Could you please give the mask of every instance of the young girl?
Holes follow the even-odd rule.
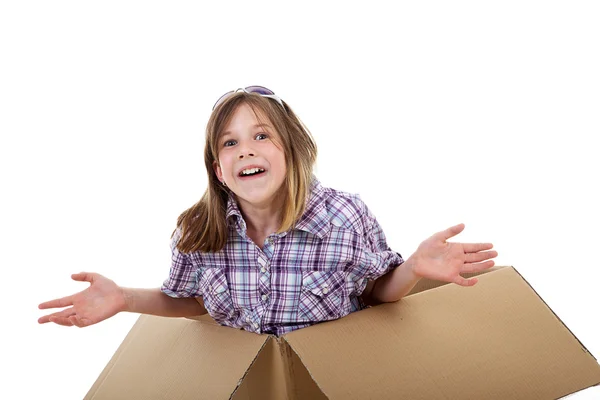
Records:
[[[459,273],[480,271],[492,267],[497,254],[489,243],[471,244],[446,242],[465,228],[461,224],[435,234],[420,244],[415,253],[406,260],[388,247],[384,234],[372,213],[358,196],[323,187],[312,173],[317,150],[311,135],[288,105],[270,90],[258,85],[227,93],[217,101],[207,125],[205,159],[209,185],[201,200],[179,216],[172,238],[172,262],[170,274],[160,289],[137,289],[120,287],[102,275],[84,272],[72,275],[73,280],[90,282],[88,288],[76,294],[40,304],[39,309],[69,307],[63,310],[41,317],[39,323],[53,322],[60,325],[86,327],[124,311],[171,317],[197,316],[208,312],[220,324],[253,332],[279,335],[317,323],[343,317],[370,304],[399,301],[423,277],[468,286],[475,285],[477,278],[465,279]]]

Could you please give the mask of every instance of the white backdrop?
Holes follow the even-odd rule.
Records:
[[[385,2],[286,5],[276,2],[202,2],[110,1],[98,3],[21,1],[0,4],[0,91],[1,243],[3,334],[1,363],[9,372],[0,390],[24,398],[80,399],[85,395],[135,321],[138,315],[121,314],[101,324],[83,329],[37,324],[39,302],[83,290],[87,285],[70,281],[71,272],[99,271],[125,287],[158,287],[167,276],[170,263],[169,239],[179,213],[198,200],[206,185],[202,156],[205,125],[214,102],[226,91],[254,84],[268,86],[290,104],[314,134],[320,151],[316,173],[324,185],[360,194],[383,225],[391,247],[408,257],[428,235],[463,221],[467,228],[456,241],[492,241],[500,254],[496,264],[515,266],[595,357],[600,356],[598,231],[599,213],[597,135],[600,131],[599,7],[594,1],[415,2],[390,6]],[[599,398],[600,387],[577,393],[572,399]]]

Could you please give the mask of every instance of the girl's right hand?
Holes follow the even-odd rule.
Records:
[[[82,272],[71,276],[73,280],[85,282],[89,282],[90,286],[86,289],[73,295],[45,302],[39,305],[39,309],[44,309],[70,307],[61,311],[46,315],[38,319],[39,324],[51,322],[59,325],[84,327],[95,324],[109,318],[122,311],[126,311],[127,307],[125,297],[121,288],[113,281],[97,273],[90,273]]]

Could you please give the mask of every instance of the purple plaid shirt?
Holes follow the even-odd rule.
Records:
[[[212,253],[180,253],[176,247],[181,233],[177,230],[172,241],[172,264],[169,277],[160,289],[171,297],[203,297],[204,304],[210,315],[220,324],[253,332],[280,335],[321,322],[340,318],[365,307],[359,297],[367,285],[367,281],[376,279],[405,261],[388,247],[383,231],[373,215],[358,196],[323,187],[314,179],[305,212],[293,230],[268,236],[261,250],[246,234],[246,224],[235,201],[230,198],[226,215],[229,227],[229,234],[225,247],[220,251]]]

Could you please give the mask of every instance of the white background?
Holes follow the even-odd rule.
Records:
[[[205,125],[214,102],[226,91],[254,84],[268,86],[290,104],[314,134],[320,151],[316,173],[324,185],[360,194],[379,219],[391,247],[408,257],[428,235],[463,221],[467,228],[456,241],[492,241],[500,254],[496,264],[515,266],[594,356],[600,356],[598,231],[599,213],[597,136],[600,131],[600,12],[594,1],[415,2],[390,6],[383,2],[286,5],[275,2],[74,2],[13,2],[0,5],[0,116],[2,319],[1,363],[4,374],[0,397],[80,399],[85,395],[135,321],[138,315],[121,314],[101,324],[83,329],[37,324],[38,303],[85,289],[85,284],[70,281],[71,272],[99,271],[125,287],[158,287],[167,276],[170,264],[169,238],[179,214],[199,199],[206,186],[202,156]],[[599,399],[600,387],[573,394],[572,399]]]

